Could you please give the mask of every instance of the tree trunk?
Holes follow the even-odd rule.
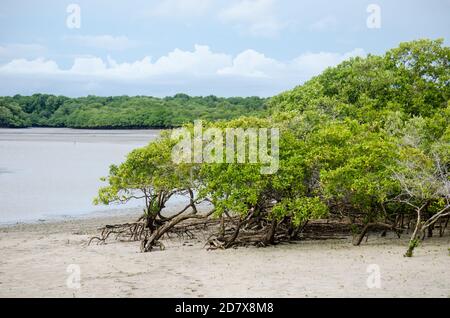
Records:
[[[242,225],[244,222],[240,220],[239,221],[235,230],[232,237],[231,238],[224,246],[225,249],[230,248],[233,244],[234,242],[237,238],[239,234],[240,229]]]
[[[393,225],[382,223],[367,223],[364,227],[362,231],[357,238],[353,243],[354,246],[359,246],[362,242],[368,231],[371,227],[375,227],[376,226],[385,228],[387,229],[382,232],[384,233],[388,230],[392,230],[396,232],[397,235],[400,239],[400,235],[399,231],[401,231]]]
[[[188,205],[177,214],[173,217],[169,219],[162,225],[154,230],[150,232],[150,237],[143,240],[141,244],[141,252],[148,252],[152,250],[155,245],[163,235],[170,231],[175,226],[181,222],[188,219],[197,218],[202,218],[205,216],[199,215],[196,207],[196,203],[194,199],[194,194],[192,190],[188,189],[190,196],[190,204]],[[187,214],[183,213],[192,207],[192,211]],[[212,213],[211,212],[208,216]]]
[[[225,216],[223,215],[221,216],[220,225],[219,238],[219,239],[223,239],[225,235]]]
[[[359,246],[363,240],[365,236],[366,235],[368,230],[373,224],[374,223],[369,223],[365,225],[365,226],[357,238],[353,243],[354,246]]]
[[[294,239],[298,238],[299,234],[302,233],[308,224],[309,222],[309,220],[306,220],[304,223],[296,228],[291,228],[290,231],[289,235],[290,239]],[[327,221],[328,223],[328,220]]]
[[[179,223],[188,219],[197,218],[201,218],[205,216],[197,215],[195,211],[189,213],[184,215],[179,215],[167,222],[162,226],[158,228],[153,232],[151,234],[149,238],[144,239],[141,245],[141,252],[147,252],[151,251],[160,238],[166,233]]]
[[[449,216],[445,222],[441,222],[441,227],[440,225],[439,234],[441,238],[444,234],[446,228],[447,228],[450,218]]]
[[[433,236],[434,225],[432,225],[428,227],[428,232],[427,236],[428,238],[432,238]]]
[[[404,256],[407,257],[412,257],[414,249],[418,246],[419,242],[419,236],[421,225],[421,209],[418,209],[417,212],[417,216],[416,225],[413,233],[410,240],[409,244],[408,249]]]
[[[148,211],[147,213],[145,227],[149,229],[150,233],[154,233],[153,232],[155,229],[154,223],[155,219],[153,215],[151,215]]]
[[[270,245],[274,244],[274,239],[278,222],[274,219],[272,222],[268,232],[267,233],[264,239],[263,244],[266,245]]]

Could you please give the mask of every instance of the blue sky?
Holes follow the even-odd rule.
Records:
[[[146,0],[110,1],[104,0],[26,0],[2,0],[0,6],[0,95],[44,93],[61,94],[69,96],[102,95],[143,95],[164,96],[184,92],[192,95],[247,96],[271,96],[300,84],[325,69],[353,56],[369,54],[380,54],[401,42],[422,38],[444,38],[447,46],[450,32],[450,0],[407,1],[355,0],[330,1],[268,0]],[[66,12],[69,4],[76,4],[80,9],[80,28],[68,28],[67,21],[72,12]],[[380,28],[369,28],[366,21],[373,12],[366,11],[371,3],[380,9]]]

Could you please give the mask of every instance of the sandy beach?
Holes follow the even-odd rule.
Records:
[[[0,297],[446,297],[450,297],[450,237],[428,239],[417,249],[415,257],[408,259],[401,257],[405,250],[406,236],[400,240],[393,237],[382,238],[372,235],[364,245],[357,247],[351,245],[350,238],[338,240],[305,241],[266,248],[245,248],[209,251],[204,248],[202,237],[186,241],[179,239],[164,240],[166,250],[143,253],[139,253],[139,243],[113,241],[106,245],[87,245],[88,240],[101,225],[131,221],[135,216],[106,217],[34,224],[24,224],[0,228]],[[67,284],[70,274],[67,270],[72,263],[80,269],[80,288],[69,288]],[[368,288],[367,281],[374,264],[379,267],[381,288]]]

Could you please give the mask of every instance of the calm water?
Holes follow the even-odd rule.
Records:
[[[75,216],[113,209],[136,208],[142,203],[138,202],[122,206],[107,207],[101,206],[92,206],[92,200],[102,183],[99,178],[107,175],[110,164],[122,162],[130,151],[138,147],[143,146],[158,136],[159,130],[129,130],[111,131],[34,128],[32,129],[0,129],[0,223],[7,223],[29,221],[34,221],[40,219],[53,219],[66,216]]]

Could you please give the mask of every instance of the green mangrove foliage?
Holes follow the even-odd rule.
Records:
[[[135,224],[125,226],[130,235],[137,240],[142,240],[142,251],[149,251],[155,246],[161,246],[159,239],[169,229],[185,219],[198,217],[196,205],[201,201],[194,195],[195,183],[194,169],[188,165],[173,165],[171,158],[171,150],[175,144],[175,140],[171,139],[168,132],[163,132],[161,138],[145,147],[136,149],[129,154],[125,162],[119,165],[110,165],[109,177],[101,179],[108,184],[99,190],[99,194],[94,200],[94,204],[104,204],[125,203],[131,200],[141,200],[145,205],[144,214]],[[170,198],[177,195],[189,197],[188,203],[180,211],[169,216],[163,216],[162,212]],[[168,221],[172,222],[167,230],[161,227]],[[97,240],[104,241],[104,237]],[[110,230],[117,230],[116,227]],[[119,228],[119,232],[124,230]]]
[[[13,102],[7,102],[0,97],[0,127],[14,128],[15,127],[25,127],[30,126],[31,122],[27,115],[17,103]]]
[[[327,219],[346,223],[354,232],[354,244],[359,245],[370,230],[383,229],[383,234],[392,231],[399,235],[408,231],[411,238],[406,256],[412,256],[414,248],[427,236],[438,230],[443,236],[450,217],[450,53],[450,48],[444,46],[442,40],[420,40],[403,44],[381,56],[354,58],[324,72],[301,86],[272,98],[269,103],[271,115],[264,118],[249,116],[227,121],[206,122],[206,126],[225,130],[229,128],[278,128],[280,133],[279,148],[279,169],[271,174],[262,174],[258,163],[249,164],[218,162],[214,163],[176,164],[170,159],[173,140],[167,133],[160,140],[132,153],[124,164],[113,168],[108,178],[109,186],[100,190],[99,199],[105,203],[130,198],[131,190],[152,188],[153,194],[188,190],[193,207],[201,200],[208,200],[213,206],[214,230],[207,242],[214,248],[227,248],[238,245],[253,244],[264,246],[283,241],[301,239],[308,222],[315,219]],[[145,227],[149,237],[160,228],[175,230],[175,226],[161,216],[162,223],[154,227]],[[138,155],[142,157],[139,165],[134,158]],[[192,132],[192,124],[185,127]]]
[[[201,97],[193,97],[183,94],[178,94],[172,97],[160,98],[139,96],[135,97],[122,96],[116,97],[103,97],[91,96],[79,98],[69,98],[62,96],[57,96],[41,94],[37,94],[30,96],[0,97],[0,127],[58,127],[104,129],[137,128],[171,128],[180,126],[198,119],[203,119],[212,121],[219,120],[227,120],[239,117],[243,115],[263,115],[266,110],[266,100],[256,97],[240,98],[242,97],[220,98],[215,96]]]

